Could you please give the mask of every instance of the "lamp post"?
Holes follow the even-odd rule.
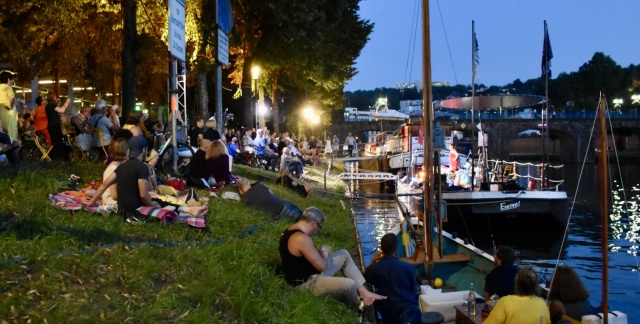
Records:
[[[637,118],[638,116],[638,105],[640,105],[640,94],[634,94],[631,96],[632,102],[632,103],[634,106],[634,117]]]
[[[268,108],[263,104],[258,104],[257,107],[257,111],[258,119],[257,124],[257,129],[265,126],[265,122],[264,120],[266,115],[268,111]]]
[[[255,126],[257,131],[258,125],[258,119],[257,117],[258,113],[256,105],[256,100],[257,100],[254,95],[254,91],[257,92],[257,80],[259,77],[260,71],[260,67],[254,65],[251,70],[252,80],[252,107],[253,115],[256,119],[255,124],[252,120],[251,124]]]
[[[616,99],[613,99],[614,108],[616,108],[618,109],[618,113],[621,114],[621,108],[623,103],[623,99],[619,98],[614,98]]]
[[[315,111],[312,107],[308,107],[304,108],[303,113],[304,118],[308,120],[310,127],[312,131],[312,136],[315,136],[314,131],[314,125],[316,125],[320,123],[320,116]]]

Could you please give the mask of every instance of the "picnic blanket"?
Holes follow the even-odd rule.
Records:
[[[198,215],[194,216],[187,213],[177,212],[172,210],[157,208],[148,206],[144,206],[137,209],[138,212],[150,218],[155,218],[164,223],[172,223],[176,220],[181,223],[185,223],[192,227],[201,228],[206,227],[205,220],[206,213],[202,213]],[[73,211],[77,211],[82,210],[94,213],[100,212],[100,208],[97,206],[88,206],[84,205],[91,199],[91,196],[83,192],[77,191],[71,191],[69,190],[58,193],[49,195],[49,199],[52,207],[64,210]]]

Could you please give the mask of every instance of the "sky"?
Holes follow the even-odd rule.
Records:
[[[432,74],[432,81],[449,81],[451,85],[460,84],[471,85],[471,26],[474,19],[479,49],[478,79],[480,83],[487,85],[505,85],[519,79],[524,82],[529,79],[540,77],[545,19],[547,23],[553,55],[551,63],[552,78],[563,72],[574,72],[590,60],[595,52],[602,52],[623,67],[640,64],[640,0],[453,0],[430,0],[430,11]],[[397,83],[421,81],[422,43],[422,25],[419,20],[416,26],[414,20],[420,18],[420,0],[361,0],[359,16],[375,24],[369,40],[356,61],[357,75],[346,84],[345,91],[370,90],[382,87],[395,88]],[[418,33],[415,41],[411,31],[418,27]]]

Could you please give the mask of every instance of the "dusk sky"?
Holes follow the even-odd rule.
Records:
[[[475,19],[475,28],[479,46],[480,64],[478,70],[480,83],[488,85],[505,85],[517,79],[523,81],[540,76],[544,30],[542,22],[547,21],[553,55],[551,66],[554,79],[561,72],[574,72],[590,60],[595,52],[602,52],[623,67],[640,64],[640,0],[597,1],[593,0],[540,0],[534,1],[500,0],[483,1],[461,0],[430,0],[432,81],[450,81],[451,85],[460,84],[471,84],[471,22]],[[370,90],[381,87],[395,88],[398,82],[414,82],[422,80],[421,71],[422,26],[420,21],[417,25],[418,31],[415,45],[410,52],[411,32],[415,19],[420,17],[419,7],[422,0],[363,0],[360,4],[360,17],[375,23],[375,27],[356,64],[358,74],[346,84],[345,91]],[[408,58],[411,69],[406,69]],[[449,51],[444,33],[448,37]]]

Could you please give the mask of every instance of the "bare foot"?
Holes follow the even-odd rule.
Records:
[[[202,206],[198,206],[190,207],[186,206],[182,207],[184,211],[188,213],[192,216],[196,216],[201,213],[206,212],[208,208],[208,204],[206,204]]]
[[[365,306],[369,306],[373,304],[374,301],[387,299],[387,297],[385,296],[379,295],[375,293],[369,291],[365,289],[360,289],[359,292],[360,292],[360,296],[363,300]]]

